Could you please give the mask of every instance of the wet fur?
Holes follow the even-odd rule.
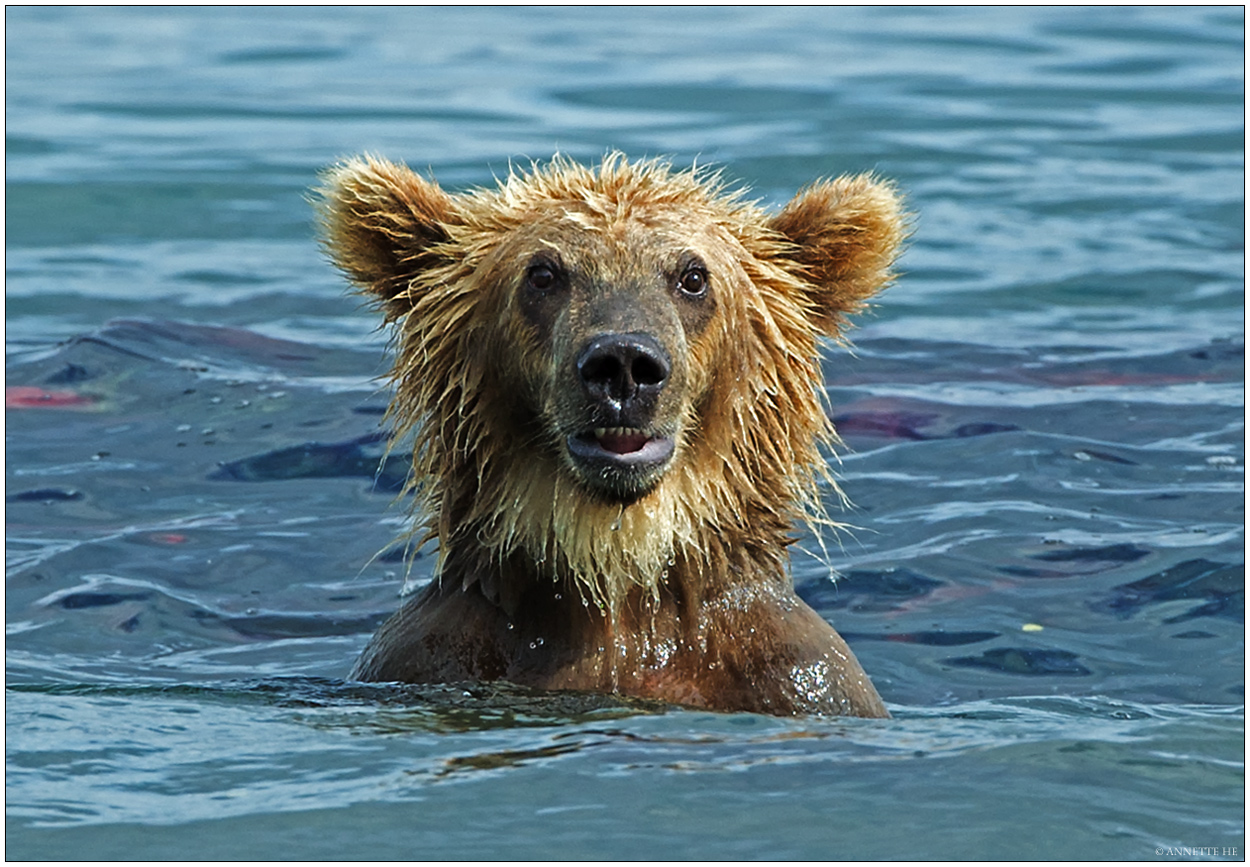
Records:
[[[378,632],[356,668],[361,679],[427,681],[505,679],[547,688],[599,689],[727,710],[885,714],[879,698],[840,637],[792,593],[787,551],[796,522],[830,526],[821,506],[823,485],[836,492],[821,450],[836,438],[823,403],[818,337],[840,335],[847,318],[887,282],[905,227],[892,187],[865,175],[822,182],[803,191],[777,215],[769,215],[724,188],[716,176],[610,155],[596,168],[561,159],[510,175],[496,187],[452,196],[404,167],[374,158],[353,159],[327,172],[320,196],[325,244],[336,264],[378,303],[397,334],[391,424],[415,440],[411,481],[422,541],[438,541],[437,578]],[[646,274],[690,249],[698,250],[717,283],[714,309],[669,331],[682,356],[673,389],[677,452],[667,472],[637,501],[617,501],[589,488],[571,465],[558,436],[568,385],[554,358],[565,334],[544,334],[520,310],[518,282],[532,256],[543,250],[583,263],[605,286],[648,285]]]

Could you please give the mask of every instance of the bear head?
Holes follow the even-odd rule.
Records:
[[[832,484],[820,448],[836,437],[823,404],[818,338],[841,336],[849,316],[887,283],[905,230],[899,199],[890,185],[866,175],[819,182],[803,190],[777,214],[767,214],[702,170],[676,171],[658,161],[632,163],[616,152],[592,168],[558,157],[546,165],[512,173],[494,188],[451,194],[401,165],[370,157],[350,160],[328,171],[320,194],[325,245],[336,264],[379,305],[395,328],[394,397],[389,414],[398,436],[414,435],[412,488],[426,536],[439,542],[441,571],[506,602],[505,563],[521,559],[529,572],[571,585],[601,607],[610,607],[635,588],[654,594],[680,560],[689,581],[729,568],[728,548],[753,552],[784,572],[785,550],[796,519],[827,524],[818,485]]]

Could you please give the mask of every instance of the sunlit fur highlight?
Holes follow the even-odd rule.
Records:
[[[495,187],[452,196],[400,166],[370,157],[349,160],[326,173],[321,211],[326,246],[337,264],[378,302],[395,329],[394,397],[387,414],[397,441],[411,434],[414,447],[408,490],[413,495],[415,545],[437,540],[441,577],[458,557],[456,575],[506,606],[509,588],[494,579],[516,557],[609,612],[638,588],[654,600],[673,562],[706,583],[746,561],[770,575],[784,576],[793,526],[836,527],[823,510],[822,485],[841,498],[822,451],[837,440],[824,405],[818,337],[840,335],[846,317],[891,279],[890,266],[905,229],[890,188],[870,178],[845,178],[809,187],[808,198],[772,217],[704,170],[675,171],[661,161],[630,162],[615,152],[592,168],[561,158],[510,173]],[[581,487],[549,425],[520,438],[502,406],[519,385],[500,374],[502,364],[521,371],[541,422],[546,358],[514,314],[517,267],[508,239],[538,216],[562,207],[574,234],[551,243],[576,243],[576,231],[608,231],[623,221],[681,218],[705,227],[713,241],[719,304],[712,324],[689,348],[691,394],[673,466],[652,491],[628,507],[606,501]],[[831,208],[846,216],[840,224],[827,219]]]

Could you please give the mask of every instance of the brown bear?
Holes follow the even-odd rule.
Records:
[[[542,689],[597,691],[724,711],[888,716],[876,690],[839,634],[795,594],[787,563],[795,523],[836,528],[823,512],[821,488],[839,497],[819,448],[837,439],[824,405],[818,337],[840,335],[850,314],[887,283],[905,230],[899,199],[890,184],[863,175],[816,183],[771,216],[703,170],[676,171],[662,161],[631,162],[614,152],[591,169],[563,158],[512,173],[496,187],[452,195],[403,166],[366,156],[329,169],[319,192],[325,244],[336,265],[377,302],[395,330],[394,398],[388,413],[397,437],[413,436],[411,488],[422,538],[439,544],[435,578],[379,629],[354,668],[358,680],[430,683],[501,680]]]

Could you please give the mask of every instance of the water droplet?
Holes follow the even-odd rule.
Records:
[[[555,600],[558,601],[562,600],[562,594],[558,593],[557,592],[554,596]]]
[[[532,649],[536,649],[538,645],[537,644],[536,642],[532,641],[529,644],[529,648]]]
[[[510,631],[514,629],[514,624],[510,622],[509,621],[506,625],[506,629]]]
[[[670,557],[667,561],[667,565],[671,567],[675,565],[675,558]]]
[[[541,636],[535,639],[534,645],[538,646],[543,646],[544,640]]]

